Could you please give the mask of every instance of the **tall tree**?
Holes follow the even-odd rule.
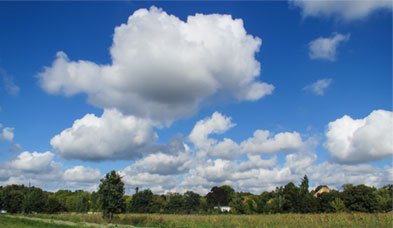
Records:
[[[113,214],[122,212],[125,206],[125,202],[123,197],[124,193],[124,184],[119,174],[118,175],[113,169],[111,172],[106,174],[105,178],[101,179],[101,183],[99,186],[98,194],[100,199],[101,207],[103,211],[103,217],[106,217],[112,220]]]
[[[299,202],[298,194],[299,190],[298,187],[296,187],[294,183],[291,182],[286,185],[285,186],[283,191],[284,201],[282,207],[283,211],[286,212],[298,212]]]

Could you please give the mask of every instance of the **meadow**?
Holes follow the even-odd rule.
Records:
[[[106,220],[97,214],[87,214],[66,213],[62,214],[39,214],[20,217],[21,216],[0,216],[0,227],[20,228],[21,227],[42,227],[46,228],[59,227],[69,228],[74,227],[146,227],[169,228],[254,228],[293,228],[308,228],[329,228],[344,227],[353,228],[357,227],[368,228],[388,228],[392,227],[392,213],[377,213],[373,214],[367,213],[346,213],[324,214],[290,214],[258,215],[174,215],[152,214],[120,214],[115,216],[111,224]],[[43,221],[31,220],[28,219],[40,219]]]

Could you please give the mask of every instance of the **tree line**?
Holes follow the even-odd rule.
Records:
[[[371,213],[392,211],[392,202],[393,188],[392,184],[379,188],[370,187],[362,184],[355,186],[351,184],[343,184],[343,191],[331,190],[327,192],[318,193],[320,189],[328,187],[321,185],[310,192],[307,175],[302,179],[299,186],[291,182],[283,186],[278,187],[273,191],[266,191],[259,194],[254,194],[247,192],[236,192],[230,185],[217,186],[213,187],[210,192],[203,196],[190,190],[183,194],[177,193],[155,194],[149,189],[139,190],[137,187],[134,195],[124,195],[124,183],[116,172],[112,171],[103,178],[97,192],[90,193],[82,190],[71,191],[67,190],[59,190],[55,192],[48,192],[36,187],[29,187],[22,185],[8,185],[4,187],[0,186],[0,210],[4,210],[8,213],[44,213],[77,212],[81,213],[92,212],[101,212],[105,217],[112,218],[113,214],[120,213],[158,213],[181,214],[215,214],[228,212],[221,212],[220,207],[227,206],[231,208],[230,213],[236,214],[281,213],[323,213],[346,212],[367,212]]]

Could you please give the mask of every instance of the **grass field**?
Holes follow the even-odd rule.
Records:
[[[120,227],[147,227],[170,228],[251,228],[276,228],[309,227],[316,228],[331,228],[344,227],[353,228],[357,227],[366,228],[390,228],[393,226],[392,221],[392,214],[388,213],[382,214],[350,213],[341,213],[339,214],[286,214],[264,215],[171,215],[149,214],[124,214],[116,215],[112,222]],[[27,227],[43,227],[47,228],[56,227],[79,227],[84,223],[86,228],[94,224],[92,227],[116,227],[110,224],[99,215],[77,214],[64,214],[50,215],[40,214],[38,215],[31,215],[27,218],[39,218],[48,221],[61,221],[70,222],[74,224],[79,224],[79,226],[51,226],[51,224],[44,226],[32,224],[28,224],[23,219],[14,224],[26,224],[26,226],[4,226],[11,218],[0,216],[0,227],[8,227],[12,228]],[[12,219],[21,219],[14,216]]]
[[[12,216],[12,217],[5,216],[1,215],[0,218],[0,227],[3,228],[75,228],[79,226],[71,226],[63,224],[57,224],[53,222],[46,222],[34,220],[32,220],[25,218],[20,218]]]

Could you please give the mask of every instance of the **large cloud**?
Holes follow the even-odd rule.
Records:
[[[185,151],[185,147],[182,140],[179,136],[172,137],[167,144],[157,144],[156,141],[158,138],[157,134],[153,131],[154,122],[133,116],[128,116],[124,115],[115,109],[105,109],[101,117],[98,117],[93,114],[88,114],[74,122],[73,126],[64,130],[59,134],[53,137],[50,142],[52,146],[58,153],[62,157],[66,159],[77,159],[85,161],[120,160],[136,160],[146,155],[155,153],[174,154]]]
[[[315,40],[311,41],[309,44],[309,57],[312,59],[323,59],[331,61],[335,61],[336,59],[336,50],[340,43],[344,42],[349,40],[350,36],[349,34],[345,35],[341,34],[338,33],[333,36],[328,38],[320,37]]]
[[[60,163],[54,161],[54,154],[48,151],[42,153],[36,152],[32,152],[24,151],[17,156],[14,160],[0,164],[0,185],[17,184],[24,184],[26,185],[30,183],[36,186],[48,187],[52,187],[55,185],[59,186],[62,179],[63,165]]]
[[[45,172],[52,169],[55,165],[53,161],[54,154],[48,151],[43,153],[33,152],[31,153],[27,151],[25,151],[18,155],[16,159],[15,160],[11,162],[11,166],[19,170],[31,172]]]
[[[301,9],[303,17],[332,17],[337,20],[350,21],[362,19],[367,17],[373,12],[382,9],[392,10],[392,2],[387,0],[345,0],[341,1],[329,0],[288,0],[291,4]]]
[[[188,138],[199,150],[198,157],[202,157],[206,155],[210,157],[228,160],[234,160],[243,154],[265,154],[281,152],[293,152],[302,149],[305,145],[299,133],[295,132],[282,132],[275,135],[266,130],[256,130],[253,136],[240,143],[240,145],[229,138],[224,138],[221,142],[209,136],[215,133],[223,133],[237,125],[231,122],[231,118],[223,115],[221,113],[215,112],[212,116],[199,121],[195,125]]]
[[[59,155],[67,159],[93,160],[93,161],[109,159],[134,159],[141,156],[150,149],[152,144],[156,141],[157,135],[153,132],[151,122],[147,120],[142,119],[132,116],[126,116],[114,109],[105,110],[100,118],[92,114],[87,114],[82,118],[75,121],[72,127],[64,130],[59,134],[53,137],[50,142],[53,148],[57,151]]]
[[[41,87],[49,93],[62,94],[69,96],[79,93],[86,93],[88,97],[88,102],[99,107],[108,108],[114,107],[125,113],[161,121],[170,121],[180,117],[189,116],[195,112],[200,102],[209,97],[214,96],[238,100],[257,100],[273,91],[274,86],[257,81],[260,71],[260,64],[254,57],[255,53],[259,51],[261,40],[246,33],[241,19],[234,19],[229,15],[222,15],[216,14],[208,15],[198,14],[188,17],[186,22],[153,6],[150,10],[142,9],[135,11],[129,18],[127,23],[115,28],[111,50],[112,65],[101,65],[88,61],[70,61],[64,52],[59,52],[56,59],[51,67],[47,67],[39,75]]]
[[[91,191],[96,190],[97,184],[101,175],[99,170],[90,168],[91,167],[77,166],[73,167],[64,171],[64,165],[54,160],[55,156],[52,152],[47,151],[42,153],[25,151],[21,153],[13,160],[0,164],[0,185],[20,184],[36,186],[49,190],[65,189],[72,188],[83,189]]]
[[[327,139],[324,146],[331,154],[335,160],[341,163],[360,163],[380,160],[389,157],[393,156],[393,114],[391,111],[379,110],[375,110],[368,116],[363,119],[353,119],[349,116],[346,115],[341,118],[329,123],[326,135]]]

